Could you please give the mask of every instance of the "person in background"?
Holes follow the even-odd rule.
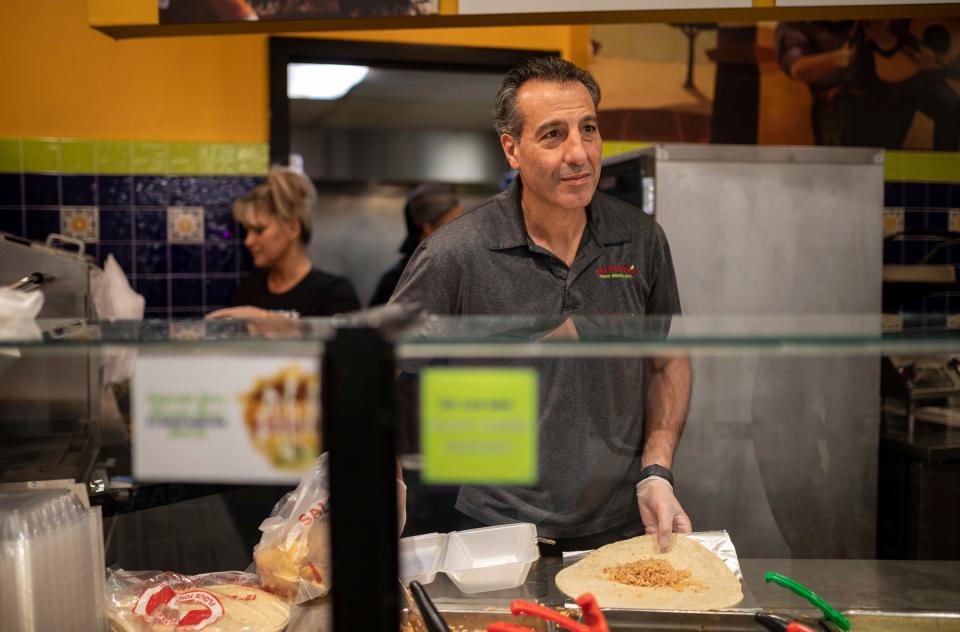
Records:
[[[216,310],[206,316],[212,319],[239,319],[250,320],[326,316],[360,309],[359,300],[350,280],[321,271],[314,267],[307,256],[306,249],[310,240],[312,213],[316,198],[316,191],[307,176],[288,168],[275,167],[270,170],[266,181],[235,202],[233,212],[236,219],[247,231],[244,244],[250,252],[257,270],[240,285],[233,298],[233,307]]]
[[[396,264],[383,274],[370,301],[370,306],[386,304],[392,294],[407,264],[420,242],[425,239],[442,226],[461,214],[464,210],[452,186],[441,184],[423,184],[414,189],[408,196],[403,210],[407,229],[407,237],[399,249],[403,256]]]
[[[233,307],[216,310],[207,315],[208,319],[265,320],[325,316],[360,309],[358,297],[349,280],[321,271],[313,266],[305,252],[310,239],[312,215],[317,196],[314,186],[304,174],[290,168],[272,167],[265,182],[234,202],[233,216],[247,231],[244,244],[250,252],[256,269],[238,288],[233,298]],[[294,487],[287,485],[241,486],[224,494],[223,500],[246,549],[250,552],[260,539],[259,525],[267,517],[277,501]]]

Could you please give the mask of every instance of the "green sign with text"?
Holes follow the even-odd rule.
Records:
[[[538,458],[538,375],[534,369],[516,368],[430,368],[422,370],[420,383],[421,449],[423,460],[423,481],[429,484],[534,484],[537,480]]]

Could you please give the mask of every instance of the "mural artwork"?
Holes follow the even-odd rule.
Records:
[[[761,23],[749,26],[716,24],[596,26],[593,30],[594,54],[591,67],[605,92],[600,115],[605,140],[871,146],[898,149],[960,151],[960,19],[905,20],[832,21]]]
[[[222,22],[280,19],[284,20],[384,16],[407,16],[437,14],[439,0],[159,0],[159,20],[161,24],[179,23]]]

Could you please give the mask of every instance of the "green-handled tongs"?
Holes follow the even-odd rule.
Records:
[[[764,576],[765,582],[769,583],[773,582],[790,590],[808,601],[822,612],[825,620],[831,622],[844,632],[851,630],[852,627],[849,621],[837,610],[822,598],[818,595],[803,585],[783,575],[772,572],[767,572]]]

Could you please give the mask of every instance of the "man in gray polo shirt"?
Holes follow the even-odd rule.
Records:
[[[673,314],[681,311],[667,239],[659,226],[638,209],[596,191],[601,165],[601,140],[596,120],[600,89],[590,74],[559,58],[541,58],[514,68],[504,78],[496,99],[495,123],[506,159],[519,175],[508,189],[443,227],[417,248],[390,302],[417,303],[430,313],[466,315],[515,314],[553,315],[563,320],[559,333],[576,334],[576,326],[588,326],[588,315],[617,314]],[[537,523],[539,535],[557,539],[562,550],[592,548],[640,532],[655,533],[664,547],[671,532],[691,532],[691,523],[674,495],[670,469],[690,399],[690,367],[685,357],[658,359],[560,359],[535,362],[541,376],[539,482],[533,487],[462,487],[455,507],[466,517],[465,526],[523,521]]]

